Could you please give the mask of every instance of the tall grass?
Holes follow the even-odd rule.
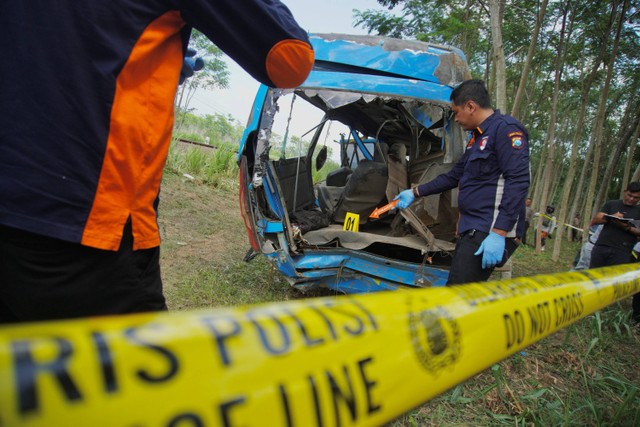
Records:
[[[320,170],[316,170],[315,166],[312,169],[312,177],[313,183],[317,183],[325,180],[328,173],[339,168],[339,164],[329,158]],[[315,161],[312,163],[315,165]]]
[[[170,146],[165,170],[180,175],[187,176],[200,181],[208,185],[230,189],[235,188],[238,169],[236,162],[237,147],[227,144],[221,144],[213,148],[208,148],[196,146],[188,146],[175,141]]]

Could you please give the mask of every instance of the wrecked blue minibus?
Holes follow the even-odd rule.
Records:
[[[403,189],[425,182],[450,169],[464,151],[467,134],[453,121],[449,98],[454,87],[471,76],[463,52],[451,47],[384,37],[335,34],[311,34],[310,38],[316,54],[314,69],[304,83],[295,89],[282,90],[261,86],[258,90],[239,149],[240,183],[240,206],[251,246],[247,259],[263,254],[292,285],[302,290],[323,287],[345,293],[356,293],[412,287],[442,286],[446,281],[453,251],[458,213],[456,190],[419,199],[407,210],[392,209],[377,215]]]

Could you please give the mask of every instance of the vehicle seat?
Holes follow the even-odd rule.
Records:
[[[344,190],[344,187],[332,186],[328,186],[320,184],[316,186],[318,204],[322,211],[326,213],[330,216],[333,215],[334,210],[337,205]]]
[[[389,147],[387,143],[381,142],[377,142],[375,149],[374,147],[373,161],[377,162],[388,163]]]
[[[325,180],[326,186],[339,187],[344,187],[348,181],[349,177],[352,173],[352,170],[348,167],[342,167],[328,173]]]
[[[339,201],[345,186],[353,171],[348,167],[342,167],[328,173],[324,183],[320,183],[315,186],[316,192],[316,197],[320,208],[331,217]]]
[[[344,222],[347,212],[355,213],[360,215],[360,224],[364,224],[368,221],[368,217],[375,208],[386,201],[386,190],[388,178],[388,168],[386,164],[367,160],[363,160],[353,172],[345,186],[334,212],[334,221],[341,223]]]

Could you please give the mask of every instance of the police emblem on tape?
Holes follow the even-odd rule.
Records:
[[[447,367],[454,364],[459,358],[461,353],[461,343],[459,327],[456,321],[444,307],[439,306],[423,311],[409,310],[409,329],[412,345],[419,362],[428,372],[435,374]]]

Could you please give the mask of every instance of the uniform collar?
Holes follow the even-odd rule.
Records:
[[[500,110],[495,109],[493,113],[482,122],[474,131],[474,133],[476,133],[480,135],[484,134],[488,128],[489,128],[493,121],[501,115]]]

